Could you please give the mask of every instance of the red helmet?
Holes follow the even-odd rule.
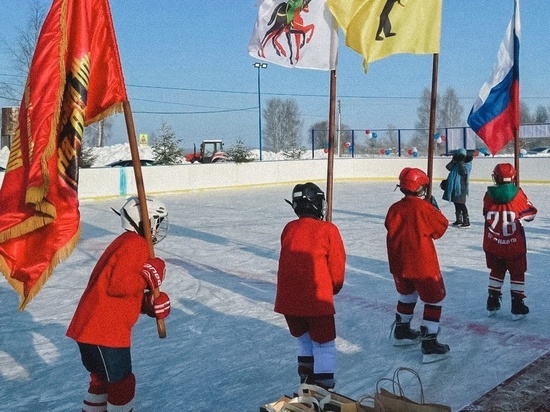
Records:
[[[399,186],[402,192],[407,193],[421,195],[429,183],[429,179],[425,172],[420,169],[407,167],[402,170],[399,176]]]
[[[496,184],[500,184],[511,183],[515,182],[516,176],[516,171],[513,165],[509,163],[501,163],[496,165],[493,171],[493,178]]]

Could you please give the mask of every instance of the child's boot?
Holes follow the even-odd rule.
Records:
[[[462,225],[463,223],[463,216],[462,212],[456,212],[456,221],[452,223],[452,226],[458,227]]]
[[[462,228],[466,228],[470,226],[469,215],[466,213],[464,213],[462,217],[462,224],[459,226]]]

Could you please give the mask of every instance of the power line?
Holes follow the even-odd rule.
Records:
[[[147,111],[133,110],[134,113],[139,114],[149,114],[172,115],[184,115],[207,114],[221,113],[234,112],[254,110],[257,110],[257,107],[248,107],[250,108],[228,109],[223,109],[207,111],[187,111],[181,112],[159,111]]]

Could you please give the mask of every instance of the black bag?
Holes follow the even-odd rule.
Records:
[[[440,185],[439,185],[441,189],[445,191],[446,190],[447,190],[448,183],[447,179],[445,179],[441,181]]]

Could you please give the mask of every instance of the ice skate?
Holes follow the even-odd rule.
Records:
[[[511,310],[512,314],[512,318],[514,321],[517,320],[524,318],[529,312],[529,308],[525,305],[523,301],[523,297],[516,296],[512,295],[512,306]]]
[[[489,295],[487,301],[487,306],[488,316],[492,318],[501,307],[501,293],[494,291],[489,291]]]
[[[420,331],[411,329],[410,326],[410,322],[403,322],[401,316],[398,314],[396,314],[396,319],[392,326],[394,339],[393,346],[407,346],[416,344],[420,342]]]
[[[431,363],[439,361],[447,358],[450,354],[450,349],[449,345],[441,343],[437,341],[437,334],[428,334],[427,328],[421,325],[421,332],[422,340],[421,349],[423,356],[423,363]]]

